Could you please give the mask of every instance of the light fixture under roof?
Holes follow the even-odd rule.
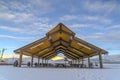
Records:
[[[75,49],[72,49],[79,53],[81,53],[81,52]]]
[[[48,39],[51,40],[51,36],[49,36]]]
[[[91,48],[87,46],[80,43],[77,43],[77,44],[86,48],[90,50],[91,50]]]
[[[44,50],[38,53],[39,54],[43,52],[49,50],[47,49]]]
[[[70,36],[71,41],[73,38],[73,36]]]
[[[35,48],[45,43],[42,43],[44,42],[41,43],[36,45],[30,48],[31,49]]]

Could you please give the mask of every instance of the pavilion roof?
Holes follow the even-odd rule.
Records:
[[[109,53],[103,49],[100,48],[85,41],[75,36],[75,33],[63,24],[61,23],[59,23],[56,27],[49,31],[46,35],[47,36],[43,38],[29,44],[13,51],[18,54],[21,53],[23,53],[25,55],[39,57],[45,59],[50,59],[54,57],[59,53],[61,52],[62,53],[67,57],[71,59],[77,59],[90,57],[98,55],[100,51],[103,54]]]

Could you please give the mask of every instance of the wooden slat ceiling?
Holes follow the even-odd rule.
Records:
[[[109,53],[108,52],[102,49],[87,42],[83,40],[76,37],[74,32],[72,31],[63,24],[61,23],[59,23],[56,27],[49,31],[46,35],[47,36],[43,38],[27,45],[16,50],[14,52],[19,54],[22,53],[25,55],[38,57],[46,59],[50,59],[55,56],[60,52],[61,52],[67,57],[71,59],[75,59],[86,58],[90,56],[90,57],[98,55],[99,50],[103,54]]]

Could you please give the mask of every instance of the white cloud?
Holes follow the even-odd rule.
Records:
[[[120,50],[120,46],[111,46],[111,47],[106,50]]]
[[[74,20],[81,21],[87,21],[94,22],[98,22],[106,24],[111,23],[113,21],[111,19],[103,17],[104,16],[100,16],[94,15],[95,16],[87,15],[65,15],[61,17],[60,20],[65,21],[70,21]]]
[[[10,22],[21,23],[19,24],[23,23],[21,24],[26,24],[30,23],[30,24],[38,22],[43,23],[47,23],[49,20],[49,18],[45,17],[40,17],[33,15],[35,14],[23,12],[21,13],[17,12],[13,12],[9,13],[5,12],[4,13],[0,13],[0,20],[3,20],[1,21],[5,20],[6,22],[6,20]]]
[[[0,12],[0,20],[6,20],[12,22],[20,22],[18,23],[23,22],[29,22],[35,20],[36,17],[32,14],[28,13],[24,13],[14,12],[10,13],[6,12],[2,12],[1,14]]]
[[[14,32],[18,32],[19,33],[23,31],[25,29],[13,27],[5,26],[0,26],[0,30],[4,30]]]
[[[17,27],[11,26],[0,26],[0,30],[2,30],[12,32],[19,34],[19,33],[26,34],[34,35],[38,34],[42,34],[45,33],[43,34],[47,33],[51,28],[52,30],[52,27],[55,27],[51,25],[53,24],[44,23],[38,22],[34,22],[30,24],[26,24],[25,26],[25,24],[22,26],[15,26]]]
[[[75,20],[78,19],[78,14],[77,16],[75,15],[65,15],[61,17],[60,20],[65,21]]]
[[[83,20],[94,21],[104,23],[111,23],[113,21],[111,19],[100,16],[83,16]]]
[[[0,13],[0,20],[10,20],[16,17],[15,16],[15,15],[8,13]]]
[[[30,0],[30,2],[31,6],[35,6],[33,7],[38,9],[36,10],[40,10],[41,14],[43,12],[47,13],[46,12],[52,11],[54,7],[52,6],[52,2],[47,0],[34,0],[36,1]]]
[[[72,28],[98,28],[99,30],[99,26],[95,24],[90,24],[86,23],[82,24],[84,23],[80,24],[81,23],[77,24],[73,24],[69,26]]]
[[[51,2],[47,0],[36,0],[32,1],[34,0],[30,0],[22,1],[13,0],[11,1],[6,2],[8,1],[0,1],[0,7],[4,8],[5,10],[5,6],[6,7],[8,11],[13,12],[13,11],[22,12],[32,13],[37,14],[41,14],[48,13],[52,11],[53,11],[54,7],[53,7]]]
[[[108,27],[107,29],[120,29],[120,24],[116,24],[118,25],[113,25]]]
[[[17,13],[13,15],[17,16],[12,20],[15,22],[23,23],[26,22],[31,22],[35,20],[35,16],[33,14],[21,13]]]
[[[18,37],[6,35],[0,35],[0,39],[10,39],[22,41],[34,40],[36,38],[32,37]]]
[[[90,11],[97,12],[103,12],[101,13],[108,12],[105,14],[108,14],[114,10],[119,9],[118,6],[119,4],[115,1],[108,1],[104,2],[100,1],[86,1],[85,6],[84,4],[84,8]]]
[[[92,35],[84,36],[83,35],[83,39],[94,40],[95,40],[103,42],[111,42],[109,43],[114,42],[112,43],[116,42],[120,42],[120,36],[119,38],[120,32],[120,31],[109,31],[111,32],[98,33]]]

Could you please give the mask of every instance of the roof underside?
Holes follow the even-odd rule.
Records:
[[[23,53],[25,55],[39,57],[45,59],[50,59],[54,57],[59,53],[61,52],[62,53],[67,57],[71,59],[77,59],[90,57],[98,55],[100,51],[102,54],[106,54],[108,52],[104,50],[91,44],[76,37],[75,38],[75,33],[73,32],[64,25],[61,23],[59,23],[59,24],[45,35],[47,36],[43,38],[27,45],[18,49],[13,52],[18,53]]]

